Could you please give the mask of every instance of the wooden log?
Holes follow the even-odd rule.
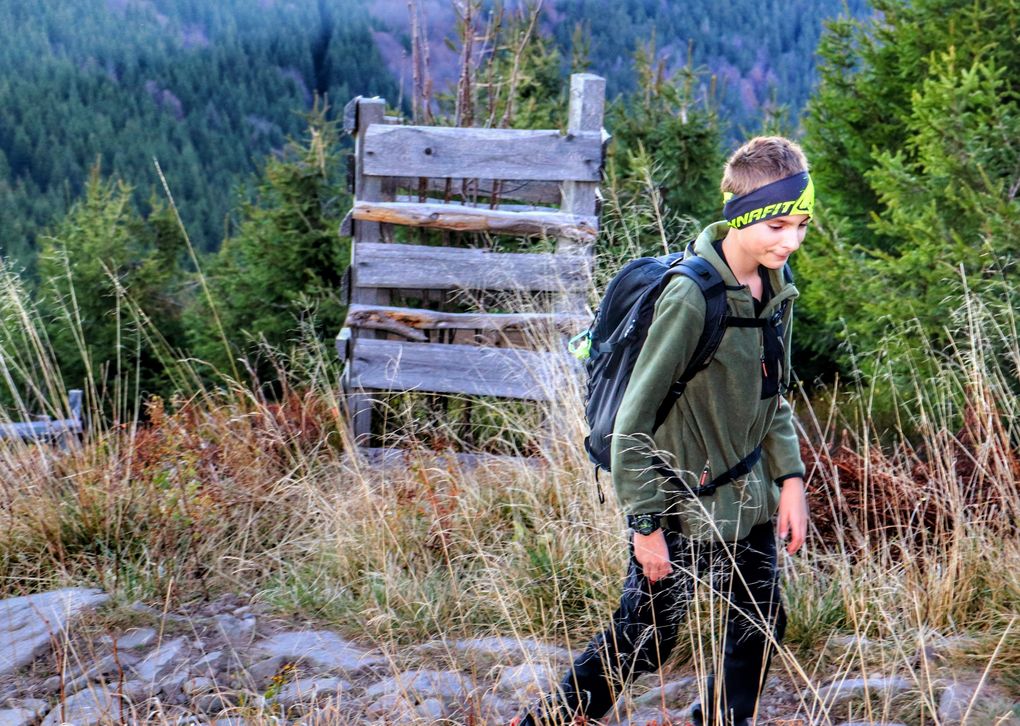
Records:
[[[558,382],[563,374],[571,369],[572,359],[561,353],[539,352],[521,349],[489,348],[452,344],[407,343],[359,338],[354,342],[351,383],[355,389],[393,391],[415,391],[465,394],[540,401],[552,400],[561,388]]]
[[[359,244],[355,260],[357,284],[373,288],[421,289],[446,290],[453,289],[535,291],[586,291],[589,285],[590,263],[585,255],[537,253],[501,253],[488,250],[377,243]]]
[[[457,204],[393,202],[383,203],[356,201],[352,211],[353,219],[374,222],[443,229],[464,232],[483,232],[525,236],[551,236],[587,244],[593,243],[597,235],[597,219],[593,216],[574,215],[557,212],[518,212],[488,209]]]
[[[476,209],[487,210],[491,208],[486,200],[482,200],[475,204],[467,203],[457,200],[447,203],[440,197],[427,197],[423,203],[418,196],[410,194],[401,194],[394,197],[396,202],[415,204],[451,204],[470,209]],[[500,211],[513,212],[560,213],[560,209],[556,207],[532,205],[528,204],[505,203],[501,197],[500,203],[494,208]]]
[[[497,193],[500,200],[526,201],[541,204],[559,204],[561,200],[561,182],[552,181],[500,180],[469,178],[458,176],[448,177],[452,182],[452,195],[461,197],[464,181],[469,185],[469,193],[480,198],[488,199]],[[426,191],[445,195],[447,178],[427,178]],[[398,187],[408,189],[414,192],[418,190],[421,177],[393,177]]]
[[[353,305],[348,308],[346,325],[352,327],[379,329],[400,334],[410,340],[427,341],[421,330],[474,330],[492,332],[503,335],[516,333],[526,336],[540,336],[552,330],[570,334],[576,333],[590,323],[590,316],[559,313],[452,313],[413,308],[385,306]]]
[[[599,133],[561,134],[555,130],[519,130],[505,129],[378,125],[367,130],[364,172],[372,176],[471,177],[507,180],[569,180],[597,182],[600,177],[602,140]]]

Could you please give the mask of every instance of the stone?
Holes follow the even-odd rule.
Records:
[[[191,705],[194,710],[209,714],[217,713],[230,707],[230,703],[223,693],[204,693],[198,695],[191,699]]]
[[[529,690],[539,694],[548,692],[556,685],[558,673],[549,667],[541,664],[526,663],[517,666],[504,668],[501,673],[497,682],[497,687],[502,690],[509,691]]]
[[[9,674],[26,665],[51,648],[52,642],[61,642],[71,619],[80,614],[95,608],[109,599],[108,595],[97,589],[79,588],[67,588],[43,593],[0,600],[0,676]]]
[[[944,688],[940,696],[938,710],[939,719],[940,723],[948,725],[961,723],[970,705],[975,699],[978,693],[979,683],[962,683],[954,680]]]
[[[187,695],[192,696],[210,691],[215,689],[216,685],[212,679],[205,677],[192,677],[182,683],[181,690]]]
[[[46,700],[35,698],[23,698],[19,704],[20,708],[32,711],[36,718],[42,718],[50,709],[50,705]]]
[[[58,726],[62,724],[74,724],[74,726],[90,726],[111,721],[119,721],[122,708],[127,709],[133,703],[144,697],[146,688],[140,681],[129,681],[124,683],[119,691],[113,687],[94,685],[87,689],[78,692],[68,697],[62,707],[58,705],[53,708],[42,722],[42,726]]]
[[[373,656],[330,631],[291,631],[279,633],[257,643],[255,648],[270,656],[279,656],[292,661],[304,660],[318,669],[356,672],[369,666],[387,662],[382,656]]]
[[[433,723],[444,719],[446,715],[446,709],[443,702],[435,698],[430,698],[419,703],[415,709],[418,714],[423,717],[429,719],[429,723]]]
[[[494,694],[488,693],[482,696],[479,700],[478,709],[478,716],[481,723],[506,723],[513,717],[518,709],[516,705]]]
[[[110,654],[101,658],[75,678],[69,680],[65,679],[63,689],[65,693],[74,693],[84,689],[90,681],[102,680],[104,676],[115,674],[134,665],[139,661],[138,657],[130,653],[118,653],[117,658]],[[61,689],[58,675],[43,683],[43,689],[51,688],[50,693]],[[52,682],[54,678],[58,680],[55,686]]]
[[[112,646],[115,642],[118,650],[127,650],[149,646],[156,640],[158,633],[154,628],[132,628],[115,637],[109,635],[103,636],[100,640],[101,643]]]
[[[273,700],[286,710],[297,703],[314,701],[323,697],[336,695],[337,693],[351,690],[353,686],[347,681],[337,678],[308,678],[297,680],[287,684],[281,688]]]
[[[364,697],[368,699],[374,698],[387,694],[406,694],[419,701],[434,697],[448,700],[465,698],[469,690],[462,674],[454,671],[413,670],[382,680],[366,689]]]
[[[619,718],[612,714],[608,716],[605,722],[606,726],[647,726],[651,724],[682,724],[687,723],[686,714],[678,710],[663,710],[659,708],[644,707],[631,711],[623,710],[619,711]]]
[[[139,679],[153,683],[157,682],[163,675],[172,670],[175,663],[181,656],[185,648],[186,640],[183,636],[163,643],[155,650],[150,653],[132,668]]]
[[[417,650],[429,652],[443,652],[447,650],[466,654],[470,658],[484,657],[497,662],[504,662],[508,660],[521,660],[525,659],[550,660],[561,662],[571,661],[570,652],[564,648],[528,638],[494,637],[479,638],[451,641],[437,640],[418,646]]]
[[[910,689],[910,683],[905,679],[897,677],[872,677],[859,679],[848,679],[832,683],[819,689],[817,699],[821,701],[830,704],[840,700],[857,697],[863,697],[866,692],[881,692],[887,696]]]
[[[256,689],[263,690],[272,682],[272,678],[288,663],[300,662],[291,656],[277,655],[257,662],[251,665],[247,670],[248,675]]]
[[[191,663],[190,668],[191,673],[203,674],[213,678],[226,660],[223,651],[216,650],[209,653]]]
[[[6,709],[0,709],[0,726],[28,726],[34,722],[37,717],[35,713],[31,710],[26,708],[8,708]]]
[[[639,706],[659,706],[664,703],[667,708],[681,708],[687,702],[691,686],[694,682],[694,677],[687,676],[651,689],[634,699],[634,703]]]
[[[214,618],[218,631],[228,643],[234,646],[245,646],[250,644],[255,631],[256,620],[254,616],[248,616],[242,619],[230,614],[218,614]]]
[[[210,726],[251,726],[254,722],[238,717],[229,717],[217,719],[211,722]]]
[[[370,718],[384,718],[388,721],[394,721],[398,723],[413,722],[419,718],[415,705],[405,695],[398,693],[387,693],[366,708],[365,715]]]
[[[853,722],[843,722],[837,725],[840,726],[905,726],[904,724],[896,722],[875,722],[871,721],[865,722],[855,721]]]

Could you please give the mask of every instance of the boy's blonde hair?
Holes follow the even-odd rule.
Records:
[[[735,196],[741,196],[770,183],[809,169],[808,161],[801,147],[795,142],[780,136],[760,136],[751,139],[734,152],[726,163],[720,188],[723,193],[730,192]]]

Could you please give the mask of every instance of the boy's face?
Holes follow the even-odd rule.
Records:
[[[771,218],[767,220],[738,229],[731,229],[730,232],[741,251],[759,264],[771,269],[780,269],[800,246],[805,236],[810,219],[805,213]]]

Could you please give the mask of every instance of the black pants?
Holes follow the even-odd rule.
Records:
[[[674,573],[653,585],[644,576],[630,546],[630,561],[620,605],[607,629],[593,639],[562,680],[555,710],[567,724],[573,714],[598,719],[611,709],[625,684],[640,674],[657,670],[676,644],[678,630],[697,588],[712,586],[728,605],[723,660],[723,682],[717,695],[715,674],[709,676],[704,690],[706,703],[694,706],[692,720],[704,726],[749,726],[766,677],[774,645],[783,638],[786,620],[780,597],[773,526],[771,522],[754,527],[745,539],[726,545],[694,542],[671,530],[665,532]]]

